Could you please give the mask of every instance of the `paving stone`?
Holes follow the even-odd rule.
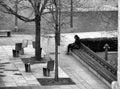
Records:
[[[81,84],[77,84],[77,88],[78,87],[81,89],[88,89],[86,87]]]
[[[45,86],[44,85],[45,89],[52,89],[51,86]]]
[[[0,80],[0,84],[4,82],[3,81],[1,77]]]
[[[3,77],[2,80],[4,83],[8,83],[15,82],[13,78],[11,77]]]
[[[29,86],[27,83],[17,83],[17,87],[24,86],[24,87]]]
[[[17,84],[14,82],[10,82],[8,83],[4,83],[5,85],[5,87],[17,87]]]
[[[36,80],[36,78],[32,75],[24,75],[24,79],[28,81]]]
[[[0,87],[0,89],[11,89],[8,87]]]
[[[28,86],[19,86],[18,89],[32,89]]]
[[[72,85],[71,88],[74,89],[79,89],[81,88],[75,85]]]
[[[45,86],[40,86],[40,89],[46,89]]]
[[[77,84],[81,83],[80,82],[79,79],[76,79],[78,78],[71,76],[73,77],[69,77]]]
[[[89,85],[89,84],[85,82],[86,83],[82,83],[82,86],[83,84],[85,88],[88,89],[93,89],[93,87]]]
[[[5,85],[3,81],[1,84],[0,82],[0,87],[5,87]]]
[[[29,80],[26,82],[30,85],[39,85],[39,82],[36,80]]]
[[[39,86],[30,86],[31,89],[43,89]]]
[[[60,89],[59,86],[50,86],[51,89]]]
[[[21,89],[18,87],[9,87],[9,89]]]
[[[65,85],[58,87],[61,89],[72,89],[72,87],[68,86],[63,86]]]

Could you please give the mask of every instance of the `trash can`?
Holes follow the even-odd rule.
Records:
[[[43,68],[43,75],[49,77],[50,76],[50,72],[49,69],[45,68]]]
[[[25,63],[25,71],[27,72],[31,72],[31,70],[30,63]]]
[[[17,50],[13,50],[13,57],[19,57],[19,51]]]

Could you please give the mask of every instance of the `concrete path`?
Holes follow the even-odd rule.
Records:
[[[73,57],[70,55],[65,55],[66,49],[66,45],[74,40],[72,39],[67,40],[68,35],[63,35],[61,41],[61,45],[59,48],[59,77],[69,77],[77,84],[73,85],[68,85],[46,86],[42,86],[37,80],[37,78],[44,78],[42,70],[42,68],[46,66],[46,64],[36,64],[31,66],[33,72],[27,73],[25,71],[24,65],[20,58],[21,57],[17,58],[12,57],[12,49],[14,48],[14,44],[17,42],[22,42],[24,38],[25,39],[29,40],[29,45],[25,50],[25,56],[29,57],[34,55],[34,50],[32,47],[32,40],[34,40],[34,36],[26,35],[14,35],[11,37],[0,37],[0,89],[110,89],[110,87],[109,87],[105,84],[98,78],[94,75],[86,68]],[[47,36],[49,37],[43,37],[42,40],[42,48],[44,49],[45,53],[43,51],[43,57],[46,52],[47,56],[51,56],[54,60],[54,39],[55,38]],[[52,77],[54,77],[54,72],[53,72],[51,76]]]

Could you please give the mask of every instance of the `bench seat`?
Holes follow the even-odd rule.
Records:
[[[7,33],[7,36],[10,37],[11,35],[11,30],[0,30],[0,33]]]
[[[106,61],[101,61],[104,59],[101,59],[98,57],[97,56],[94,52],[83,44],[82,44],[80,49],[78,50],[76,49],[72,50],[73,57],[74,55],[78,60],[79,61],[84,65],[92,72],[101,79],[107,84],[110,86],[112,82],[117,80],[117,74],[116,76],[117,71],[116,73],[117,70],[113,68],[111,68],[113,67],[109,65]]]

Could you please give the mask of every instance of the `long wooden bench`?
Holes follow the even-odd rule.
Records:
[[[7,33],[7,36],[10,37],[11,37],[11,30],[0,30],[0,33]]]
[[[101,58],[94,52],[86,46],[83,44],[82,43],[81,48],[83,48],[84,51],[96,61],[99,63],[105,68],[109,71],[116,76],[117,76],[117,69],[113,67],[103,59]]]
[[[115,68],[111,68],[110,65],[109,66],[106,62],[105,64],[104,61],[100,62],[96,61],[96,60],[100,59],[97,57],[96,56],[94,60],[93,55],[95,55],[95,52],[92,56],[92,53],[91,56],[87,54],[85,50],[84,51],[84,47],[80,47],[82,48],[78,50],[73,50],[72,53],[78,60],[79,61],[83,64],[89,69],[91,70],[89,71],[91,71],[100,78],[107,84],[109,85],[113,82],[111,81],[116,81],[117,79],[116,73],[112,73],[112,72],[108,70],[111,69],[109,70],[117,71],[112,69],[114,69]],[[106,68],[103,66],[110,67],[108,68],[110,69]],[[87,48],[86,50],[91,50]],[[103,63],[104,65],[104,66],[102,65]]]

